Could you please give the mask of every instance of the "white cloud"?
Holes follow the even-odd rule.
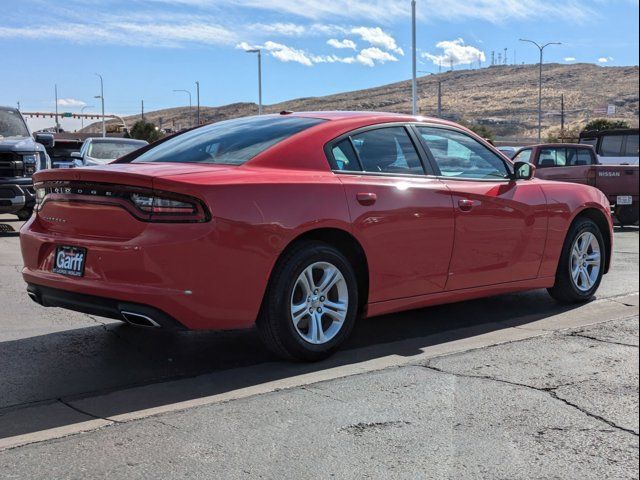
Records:
[[[365,66],[374,67],[376,63],[382,64],[390,61],[394,62],[399,60],[395,56],[376,47],[369,47],[371,48],[364,49],[356,56],[355,60]]]
[[[272,56],[283,62],[292,62],[299,63],[306,66],[312,66],[313,62],[307,53],[301,50],[271,41],[267,41],[264,45],[264,49],[270,52]]]
[[[86,102],[79,100],[71,98],[60,98],[57,102],[58,106],[71,107],[82,107],[86,105]]]
[[[442,41],[436,44],[436,47],[443,50],[442,54],[436,55],[429,53],[423,53],[422,57],[430,60],[436,65],[452,66],[459,65],[467,65],[479,61],[486,61],[485,53],[473,46],[465,45],[462,38],[449,41]]]
[[[601,57],[597,59],[597,62],[600,63],[607,63],[614,60],[613,57],[609,56],[610,57]]]
[[[355,42],[351,40],[347,39],[340,40],[332,38],[327,41],[327,44],[337,49],[349,49],[356,50],[357,46]]]
[[[362,40],[367,42],[376,47],[393,52],[399,55],[404,55],[403,51],[397,44],[393,37],[385,32],[379,27],[357,27],[350,30],[352,34],[359,35]]]
[[[308,33],[308,30],[306,26],[293,23],[276,23],[270,24],[257,23],[249,25],[249,30],[255,32],[262,34],[272,34],[284,36],[302,36]]]
[[[572,56],[568,57],[565,57],[564,60],[566,62],[575,62],[577,59],[575,57],[571,57]]]

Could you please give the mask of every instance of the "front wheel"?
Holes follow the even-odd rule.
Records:
[[[357,280],[352,266],[340,251],[322,242],[306,241],[297,245],[278,262],[272,275],[257,324],[260,335],[267,348],[277,355],[288,360],[315,361],[325,358],[335,351],[346,339],[352,331],[357,316],[358,304]]]
[[[591,299],[599,287],[604,272],[605,250],[603,237],[597,225],[587,217],[576,221],[570,228],[565,241],[557,270],[555,286],[548,290],[551,296],[562,303],[572,303],[585,302]]]

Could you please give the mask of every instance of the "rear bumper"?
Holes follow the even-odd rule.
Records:
[[[186,330],[186,327],[169,315],[159,309],[143,304],[119,301],[114,299],[77,293],[28,283],[27,291],[31,299],[44,307],[58,307],[80,312],[119,320],[139,326],[157,327],[168,330]]]
[[[0,213],[15,213],[26,208],[32,208],[35,204],[35,195],[31,179],[28,178],[15,183],[7,183],[0,180]]]

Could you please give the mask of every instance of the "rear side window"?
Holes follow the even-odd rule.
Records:
[[[361,169],[358,162],[357,156],[349,138],[343,140],[333,147],[330,162],[332,170],[339,171],[360,171]]]
[[[626,157],[639,157],[639,134],[633,135],[627,135],[625,148],[624,155]]]
[[[423,175],[424,171],[421,161],[415,148],[404,127],[389,127],[367,131],[353,136],[352,140],[358,154],[363,170],[367,172]]]
[[[617,157],[621,156],[624,137],[623,135],[611,135],[607,136],[603,136],[601,142],[601,150],[600,154],[604,157]]]
[[[577,157],[575,163],[575,165],[580,166],[589,165],[593,164],[593,158],[591,152],[587,150],[582,149],[578,149],[577,152]]]
[[[544,168],[565,166],[567,165],[566,150],[565,148],[545,148],[540,150],[538,162],[538,168]]]
[[[224,121],[198,128],[165,141],[135,158],[132,162],[160,162],[222,164],[239,165],[244,163],[276,144],[302,131],[324,122],[320,119],[297,117],[280,117],[264,116],[262,117],[250,117]]]

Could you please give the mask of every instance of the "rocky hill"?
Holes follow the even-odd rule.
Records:
[[[437,112],[437,97],[438,83],[442,81],[442,113],[444,117],[459,121],[486,125],[502,138],[531,138],[535,136],[537,124],[538,70],[537,65],[500,66],[474,70],[457,70],[418,78],[420,114],[434,116]],[[639,71],[637,66],[625,67],[601,67],[591,64],[545,64],[543,74],[543,123],[546,134],[558,130],[561,95],[564,94],[567,125],[577,127],[590,118],[599,117],[593,110],[612,104],[616,106],[616,118],[625,119],[634,126],[638,126],[639,104]],[[374,88],[320,97],[301,98],[266,106],[264,112],[331,110],[375,110],[407,113],[411,111],[411,84],[409,80]],[[195,109],[173,108],[144,113],[146,119],[162,126],[178,130],[195,124]],[[253,103],[236,103],[218,107],[201,107],[201,120],[208,122],[255,114],[258,107]],[[129,127],[141,117],[137,115],[125,118]],[[85,131],[99,132],[99,124],[91,124]]]

